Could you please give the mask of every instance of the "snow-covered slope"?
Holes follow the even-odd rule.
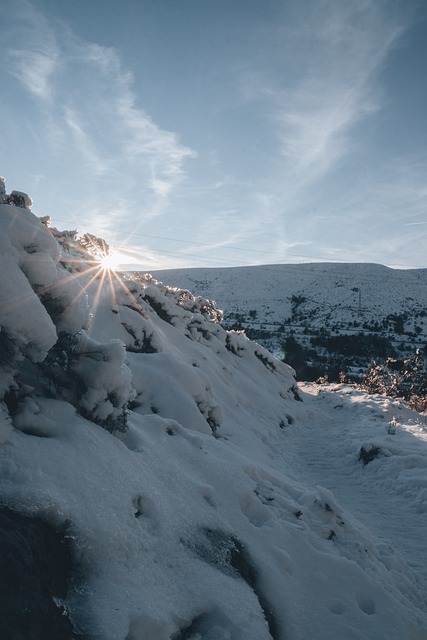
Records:
[[[172,282],[179,286],[215,300],[226,313],[239,311],[244,313],[251,309],[257,309],[260,322],[282,322],[292,315],[292,296],[305,298],[298,304],[304,304],[306,313],[315,312],[320,322],[331,321],[349,323],[358,315],[362,318],[380,318],[406,311],[413,316],[427,307],[427,269],[392,269],[378,264],[356,263],[307,263],[207,269],[195,268],[158,271],[152,274],[166,283]]]
[[[312,263],[305,264],[203,269],[197,268],[154,272],[155,277],[213,299],[224,312],[224,319],[227,326],[239,325],[251,331],[256,341],[276,353],[280,352],[286,336],[293,335],[311,351],[317,347],[310,342],[311,337],[318,335],[355,334],[369,331],[394,343],[405,357],[412,356],[415,348],[427,344],[427,269],[398,270],[375,264],[357,264]]]
[[[425,538],[419,539],[427,524],[425,465],[426,429],[421,417],[382,398],[373,399],[341,386],[314,396],[311,389],[298,390],[292,370],[237,332],[227,332],[216,322],[219,314],[211,302],[145,277],[125,278],[103,269],[69,233],[49,229],[27,209],[7,204],[0,205],[1,268],[0,349],[0,503],[26,516],[42,518],[57,529],[65,529],[71,542],[75,567],[65,596],[55,601],[72,621],[75,637],[104,640],[258,640],[427,639]],[[366,464],[359,458],[361,448],[377,456]],[[25,637],[2,628],[3,638]],[[385,429],[395,414],[394,435]],[[412,533],[412,542],[400,545],[398,533],[406,540]],[[51,630],[46,628],[39,638],[51,639]],[[388,514],[382,522],[377,513]]]

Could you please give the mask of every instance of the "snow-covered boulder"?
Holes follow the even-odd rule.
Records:
[[[27,193],[15,190],[13,190],[9,196],[6,192],[5,178],[0,175],[0,204],[9,204],[20,208],[24,208],[30,210],[33,204],[32,199]]]
[[[6,198],[6,190],[5,181],[4,177],[0,176],[0,204],[2,204],[5,202]]]
[[[9,197],[9,204],[22,208],[26,209],[31,210],[32,204],[33,204],[32,199],[27,193],[19,191],[13,190]]]

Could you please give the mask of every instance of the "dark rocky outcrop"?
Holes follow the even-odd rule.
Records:
[[[27,517],[3,507],[0,511],[0,639],[5,640],[70,640],[77,637],[73,635],[71,623],[61,603],[67,592],[67,581],[72,571],[72,560],[69,542],[64,536],[38,517]]]
[[[378,457],[381,453],[381,448],[372,444],[371,446],[367,447],[362,446],[359,452],[358,460],[363,462],[364,466],[365,466]]]

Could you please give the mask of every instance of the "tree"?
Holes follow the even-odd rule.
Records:
[[[283,344],[283,348],[285,353],[284,361],[295,369],[296,375],[298,379],[303,379],[305,374],[306,366],[306,362],[304,348],[296,340],[293,335],[289,335]]]

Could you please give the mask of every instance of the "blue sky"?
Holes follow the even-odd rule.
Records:
[[[1,133],[0,138],[0,173],[5,176],[7,188],[27,191],[33,198],[36,215],[50,215],[57,228],[75,228],[103,236],[112,247],[128,256],[123,261],[145,270],[186,266],[216,266],[317,261],[373,262],[397,266],[427,267],[427,3],[406,0],[123,0],[3,0],[0,28]]]

